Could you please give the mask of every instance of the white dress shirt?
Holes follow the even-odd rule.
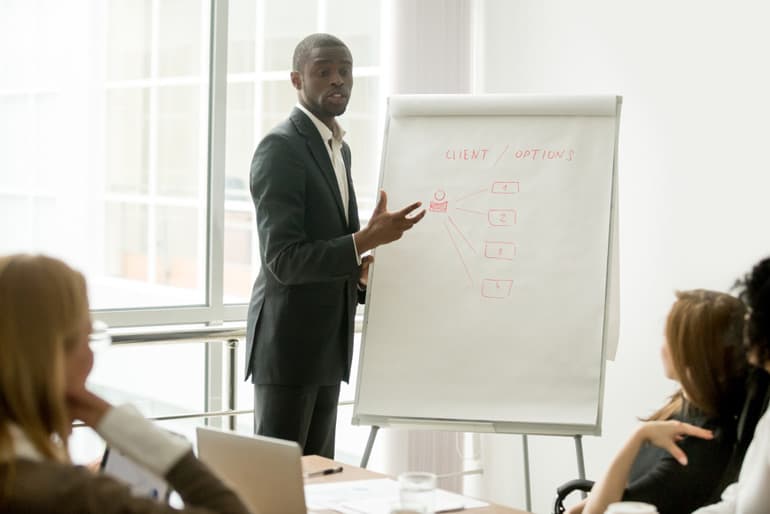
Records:
[[[345,221],[349,220],[348,206],[349,200],[349,195],[346,170],[342,156],[341,151],[344,136],[346,132],[340,127],[336,120],[333,120],[333,131],[302,105],[298,103],[296,106],[306,114],[314,124],[323,140],[335,173],[345,215]]]
[[[323,140],[335,173],[339,190],[341,196],[346,222],[349,222],[349,194],[347,177],[347,173],[342,156],[341,151],[344,136],[346,132],[340,127],[336,120],[333,120],[333,126],[334,130],[332,130],[301,104],[297,102],[296,107],[302,111],[311,121],[317,129],[322,139]],[[356,247],[355,238],[352,238],[357,263],[361,265],[361,257]]]

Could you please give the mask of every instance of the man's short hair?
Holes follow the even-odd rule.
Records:
[[[341,46],[347,48],[346,44],[338,38],[332,35],[324,33],[316,33],[308,36],[298,43],[295,49],[293,57],[293,71],[301,72],[312,50],[316,48]]]

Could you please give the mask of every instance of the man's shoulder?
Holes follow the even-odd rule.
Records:
[[[293,116],[289,116],[270,129],[265,135],[265,138],[273,136],[284,137],[294,137],[299,135],[296,124],[293,120]]]
[[[289,151],[295,151],[291,148],[299,145],[304,141],[304,137],[295,127],[290,118],[287,118],[267,132],[262,138],[258,145],[258,151],[279,151],[282,149]]]
[[[303,141],[314,134],[313,133],[317,131],[307,116],[298,109],[294,108],[290,115],[267,132],[262,139],[262,142],[270,141],[283,140],[290,142],[294,142]]]
[[[281,134],[286,133],[290,133],[294,134],[301,133],[306,133],[311,128],[315,129],[312,120],[303,111],[296,107],[294,107],[286,118],[273,127],[267,134],[277,133]]]

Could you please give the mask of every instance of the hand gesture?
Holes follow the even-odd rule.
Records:
[[[688,461],[687,457],[677,443],[687,436],[697,437],[704,439],[712,439],[713,435],[711,431],[683,422],[671,420],[665,421],[652,421],[643,423],[634,433],[613,459],[603,478],[595,483],[582,511],[585,514],[599,514],[605,512],[608,505],[621,500],[628,481],[631,468],[642,446],[646,442],[668,451],[682,466],[687,465]]]
[[[354,235],[358,252],[361,254],[380,245],[400,239],[405,231],[410,229],[425,216],[425,209],[421,210],[417,214],[410,216],[413,212],[421,206],[421,202],[415,202],[398,211],[392,212],[387,211],[387,195],[384,190],[380,190],[379,198],[369,222],[365,228]]]
[[[680,447],[676,443],[680,441],[686,436],[691,436],[703,439],[713,439],[713,433],[709,430],[686,423],[669,419],[668,421],[653,421],[643,424],[639,429],[639,435],[645,440],[656,446],[666,450],[682,465],[687,465],[687,457]]]

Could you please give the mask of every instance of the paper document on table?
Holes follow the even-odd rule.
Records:
[[[308,510],[334,510],[347,514],[389,514],[391,507],[399,501],[399,490],[397,481],[390,479],[374,479],[316,484],[305,485],[305,496]],[[437,489],[435,499],[435,512],[438,513],[487,506],[487,503],[455,493]]]

